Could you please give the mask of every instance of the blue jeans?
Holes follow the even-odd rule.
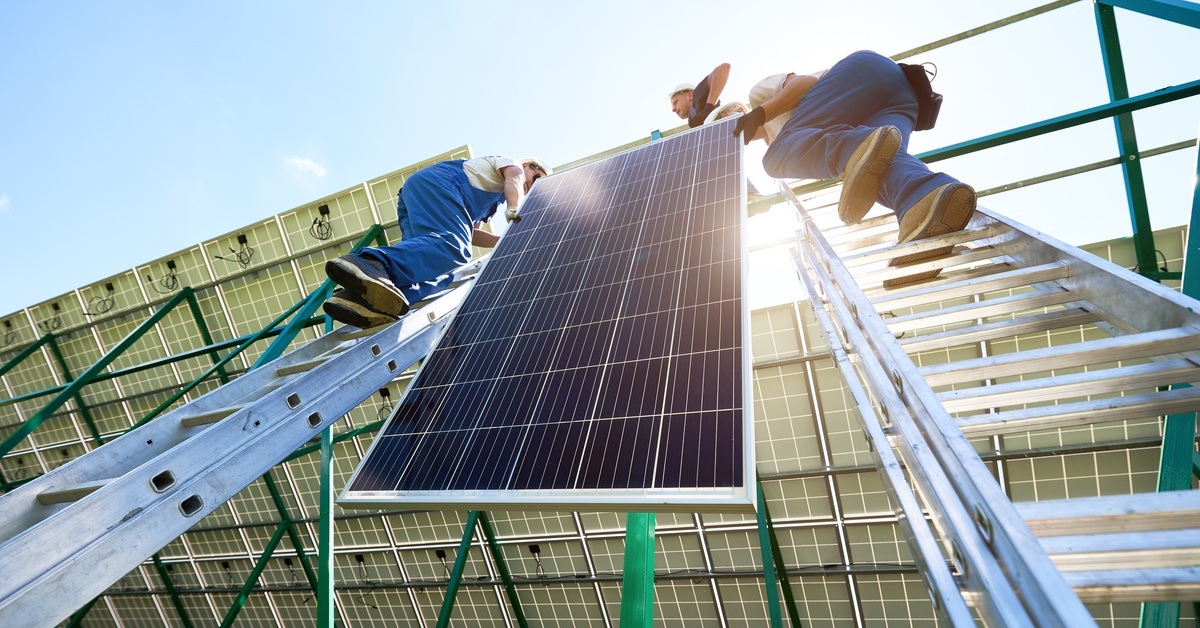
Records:
[[[957,180],[941,172],[931,172],[925,164],[907,152],[908,142],[916,120],[918,105],[915,95],[898,65],[886,57],[870,51],[859,51],[836,63],[804,96],[764,156],[763,164],[767,174],[779,178],[824,179],[840,176],[855,149],[876,128],[891,124],[899,129],[903,139],[899,149],[881,182],[877,202],[896,211],[897,219],[928,192]]]
[[[364,249],[356,255],[381,263],[390,279],[401,291],[410,304],[448,288],[453,279],[451,272],[469,261],[471,256],[471,239],[475,223],[490,216],[503,197],[503,193],[491,193],[470,186],[462,167],[462,161],[440,162],[410,175],[398,197],[397,211],[402,238],[396,245]]]

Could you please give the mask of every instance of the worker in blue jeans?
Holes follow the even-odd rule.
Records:
[[[808,75],[780,74],[763,79],[750,90],[751,111],[740,119],[733,130],[747,142],[763,138],[769,145],[762,162],[767,173],[776,178],[822,179],[843,176],[843,184],[838,206],[839,217],[845,224],[860,221],[876,202],[895,211],[899,225],[899,244],[964,229],[977,207],[974,189],[946,174],[933,171],[906,150],[917,118],[919,100],[897,63],[872,51],[859,51],[848,56],[827,70]],[[890,266],[914,263],[948,254],[952,246],[891,259]],[[883,282],[890,287],[937,276],[935,269]]]
[[[324,312],[335,320],[362,328],[368,328],[395,321],[419,300],[448,288],[453,279],[451,272],[471,259],[471,246],[493,247],[500,237],[479,228],[494,215],[501,201],[506,203],[505,217],[511,222],[519,219],[519,207],[534,182],[552,171],[533,158],[514,160],[501,157],[480,157],[472,159],[441,162],[420,170],[407,179],[397,198],[397,213],[403,238],[395,245],[365,249],[327,261],[325,269],[330,279],[341,286],[323,305]]]

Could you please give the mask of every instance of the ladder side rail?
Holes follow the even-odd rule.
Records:
[[[51,623],[67,616],[80,604],[100,593],[108,586],[275,465],[404,370],[400,364],[409,365],[425,356],[449,319],[445,316],[435,321],[406,318],[309,373],[312,382],[330,382],[325,392],[304,398],[284,416],[265,421],[254,432],[238,435],[251,422],[222,421],[185,443],[169,456],[185,463],[172,465],[178,472],[176,485],[159,496],[137,488],[169,461],[156,459],[64,510],[69,519],[44,521],[0,549],[0,562],[20,567],[23,561],[33,567],[21,567],[0,583],[0,625],[21,625],[21,618],[34,617]],[[285,387],[263,398],[266,404],[282,403],[293,391]],[[181,509],[188,499],[198,499],[198,508],[185,515]],[[120,496],[141,492],[140,503]],[[65,538],[79,548],[63,547]],[[389,342],[388,336],[398,336],[400,341]],[[301,417],[320,417],[310,421]]]
[[[858,407],[867,440],[871,447],[874,459],[895,510],[902,533],[928,587],[931,600],[940,621],[948,625],[968,625],[974,621],[945,560],[940,545],[930,529],[917,498],[908,482],[899,459],[888,445],[888,439],[883,427],[886,421],[876,414],[871,398],[864,388],[828,313],[822,304],[814,301],[819,293],[813,283],[800,252],[793,250],[793,259],[819,324],[826,334],[830,352]]]
[[[846,307],[855,328],[866,338],[866,344],[857,345],[861,354],[876,353],[881,364],[889,366],[892,383],[875,390],[877,395],[886,396],[890,387],[905,402],[893,409],[902,412],[906,405],[912,408],[911,414],[963,505],[972,512],[979,528],[988,530],[991,552],[1003,567],[1012,589],[1020,595],[1030,616],[1040,625],[1078,626],[1095,624],[1093,618],[1053,565],[965,436],[941,406],[932,390],[916,370],[915,366],[823,236],[810,221],[806,223],[806,238],[819,262],[818,272],[827,269],[835,289],[847,300]],[[796,199],[792,199],[801,214],[806,214]],[[909,467],[915,473],[932,470]],[[960,548],[970,553],[972,548]]]
[[[976,210],[988,219],[1008,225],[1012,231],[984,242],[1011,257],[1025,267],[1064,261],[1072,267],[1069,275],[1057,282],[1109,315],[1107,319],[1127,334],[1196,325],[1200,322],[1200,315],[1191,299],[1162,285],[1015,221],[981,207]],[[1128,298],[1132,287],[1140,293],[1136,299]]]

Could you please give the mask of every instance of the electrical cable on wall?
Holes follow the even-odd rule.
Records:
[[[156,281],[149,275],[146,277],[149,284],[158,294],[168,294],[177,289],[179,284],[176,272],[176,263],[172,260],[168,260],[166,264],[168,271]]]
[[[249,267],[254,254],[254,249],[248,245],[247,237],[243,234],[239,234],[236,239],[241,247],[239,251],[229,247],[230,252],[234,255],[233,259],[217,255],[215,258],[225,261],[235,261],[243,268]]]
[[[379,389],[379,394],[383,402],[382,406],[378,409],[377,418],[381,420],[387,419],[390,415],[393,407],[390,401],[390,390],[386,388]]]
[[[95,295],[90,298],[85,313],[89,317],[105,313],[112,310],[115,305],[114,285],[110,282],[105,284],[106,296]]]
[[[17,332],[12,329],[11,321],[6,320],[4,323],[5,330],[2,338],[4,343],[0,346],[7,346],[13,343],[17,340]]]
[[[332,236],[332,227],[328,220],[330,212],[329,208],[327,204],[323,204],[318,207],[318,216],[314,218],[309,230],[311,236],[320,241],[329,240]]]

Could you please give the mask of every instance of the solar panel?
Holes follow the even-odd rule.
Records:
[[[702,127],[537,181],[523,207],[522,217],[501,240],[459,310],[338,499],[346,508],[401,504],[415,508],[465,508],[530,505],[568,509],[726,511],[752,508],[754,471],[745,282],[747,256],[742,231],[746,213],[741,141],[731,135],[732,121]]]

